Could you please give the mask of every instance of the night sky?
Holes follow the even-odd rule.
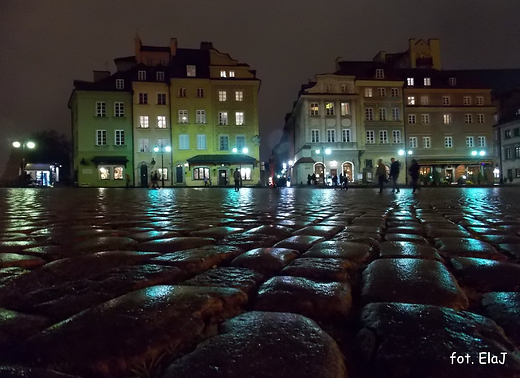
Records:
[[[13,139],[20,138],[33,130],[53,128],[70,135],[70,113],[67,105],[74,79],[92,80],[92,70],[115,70],[113,58],[134,55],[134,39],[137,29],[144,45],[168,46],[171,37],[176,37],[181,48],[198,48],[201,41],[212,41],[215,48],[252,67],[262,81],[259,100],[262,144],[261,159],[267,160],[273,146],[279,142],[285,114],[290,111],[300,86],[318,73],[333,72],[335,58],[340,56],[347,60],[370,60],[378,51],[399,52],[407,49],[409,38],[440,38],[443,69],[485,68],[520,68],[520,0],[473,1],[441,0],[410,1],[340,0],[225,0],[221,1],[193,0],[66,0],[0,0],[0,177]]]

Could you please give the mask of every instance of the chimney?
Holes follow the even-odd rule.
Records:
[[[97,82],[107,78],[110,77],[110,71],[93,71],[93,78],[94,82]]]
[[[386,51],[380,51],[373,59],[373,61],[377,62],[381,62],[385,63],[386,61]]]
[[[135,58],[138,63],[140,63],[140,52],[142,44],[139,36],[137,32],[134,42],[135,54]]]
[[[175,56],[176,55],[177,47],[177,39],[175,38],[171,38],[170,41],[170,54],[171,56]]]
[[[432,68],[439,70],[441,70],[442,66],[441,67],[440,47],[440,43],[439,39],[430,39],[429,38],[428,43],[430,47],[430,54],[432,58]]]
[[[208,50],[213,49],[213,45],[212,42],[201,42],[200,45],[200,49],[203,50]]]

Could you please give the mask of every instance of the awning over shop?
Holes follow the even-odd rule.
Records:
[[[315,160],[313,158],[309,157],[303,157],[299,159],[293,164],[295,165],[299,164],[308,163],[314,164],[315,162]]]
[[[236,164],[256,164],[256,159],[252,157],[246,155],[236,154],[215,154],[213,155],[197,155],[187,160],[190,165],[202,164],[211,165],[219,165],[223,164],[227,165]]]
[[[125,165],[129,161],[126,156],[96,156],[91,159],[91,161],[97,165],[102,165],[104,164],[109,165],[118,164]]]
[[[475,165],[488,164],[492,164],[494,161],[486,159],[481,160],[473,159],[462,160],[450,159],[416,159],[420,166],[451,165]]]

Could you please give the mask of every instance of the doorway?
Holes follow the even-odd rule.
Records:
[[[177,165],[176,170],[176,183],[178,184],[182,184],[183,182],[183,166],[181,165]]]
[[[226,186],[227,184],[227,170],[220,169],[218,170],[219,174],[219,178],[218,185],[221,186]]]
[[[148,171],[147,166],[146,164],[142,164],[140,168],[140,177],[141,187],[148,187]]]
[[[454,180],[454,169],[452,168],[446,168],[446,181],[447,179],[448,183],[452,183]]]

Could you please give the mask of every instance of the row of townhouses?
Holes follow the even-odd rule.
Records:
[[[199,49],[178,48],[175,37],[167,47],[145,46],[137,35],[135,42],[135,55],[115,59],[116,72],[94,71],[94,82],[76,81],[69,103],[72,117],[73,161],[75,181],[79,186],[114,187],[129,185],[147,187],[156,173],[163,186],[188,185],[225,185],[232,180],[233,172],[239,168],[244,185],[256,185],[260,179],[258,114],[257,99],[260,83],[255,71],[248,66],[215,49],[210,42],[202,42]]]
[[[400,161],[403,169],[407,169],[413,158],[419,162],[423,182],[456,182],[461,179],[484,183],[493,182],[495,169],[493,124],[495,109],[489,88],[466,78],[465,71],[442,71],[438,39],[418,40],[410,39],[408,51],[392,54],[381,51],[370,61],[345,61],[338,57],[335,72],[316,75],[315,80],[302,86],[291,112],[286,115],[283,139],[274,151],[279,161],[286,161],[289,166],[287,173],[293,183],[306,183],[309,176],[315,175],[319,183],[341,173],[354,182],[374,182],[375,167],[379,158],[388,166],[392,157]],[[407,175],[401,174],[400,181],[405,183]]]

